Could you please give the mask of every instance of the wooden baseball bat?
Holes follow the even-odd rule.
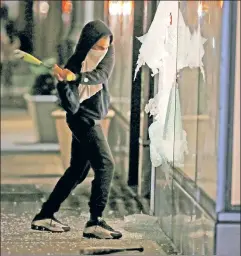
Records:
[[[80,250],[80,255],[102,255],[114,253],[120,252],[131,251],[136,251],[143,252],[144,250],[145,249],[141,246],[137,247],[129,247],[125,248],[117,247],[91,247],[85,248]]]
[[[14,55],[16,59],[20,59],[26,62],[34,65],[41,66],[41,65],[45,67],[50,70],[54,69],[53,68],[53,66],[48,66],[45,64],[43,62],[32,55],[23,51],[22,51],[18,49],[14,51]],[[71,72],[71,73],[67,75],[67,81],[72,81],[76,80],[76,78],[75,74]],[[56,70],[60,75],[62,71],[63,72],[61,68],[56,68]]]

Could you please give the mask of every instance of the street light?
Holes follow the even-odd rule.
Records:
[[[68,0],[62,0],[62,19],[64,23],[64,24],[69,25],[71,21],[71,16],[73,8],[73,6],[72,1]]]
[[[62,0],[62,12],[65,13],[70,14],[71,13],[73,8],[72,3],[72,1],[68,0]]]
[[[122,15],[124,16],[131,15],[133,7],[133,1],[109,1],[109,14],[114,16],[115,15]]]
[[[131,15],[132,11],[132,1],[128,1],[124,2],[123,0],[122,11],[122,12],[124,16],[127,15]]]
[[[49,9],[50,7],[48,1],[35,1],[34,3],[33,10],[36,16],[40,18],[41,19],[45,19],[48,15]]]

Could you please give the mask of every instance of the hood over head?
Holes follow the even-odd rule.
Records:
[[[110,36],[110,44],[112,43],[113,39],[113,35],[109,28],[108,27],[103,21],[99,20],[95,20],[86,24],[82,30],[81,34],[74,53],[67,63],[66,67],[74,72],[78,72],[81,66],[82,61],[84,60],[90,49],[94,46],[97,41],[103,37],[108,36]]]

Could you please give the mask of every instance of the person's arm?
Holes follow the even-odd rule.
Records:
[[[58,81],[59,81],[57,85],[57,89],[60,100],[61,105],[64,109],[67,112],[73,114],[77,113],[77,112],[79,108],[79,102],[78,93],[75,91],[79,89],[77,89],[76,82],[70,82],[64,81],[64,78],[66,75],[63,69],[62,69],[57,65],[55,65],[53,69],[54,76],[56,77]]]
[[[88,85],[94,85],[103,83],[107,80],[108,80],[112,72],[114,65],[115,60],[114,47],[115,46],[111,45],[108,50],[108,51],[103,59],[93,71],[86,72],[82,72],[78,73],[73,70],[71,71],[68,66],[72,66],[67,64],[65,69],[60,69],[56,64],[56,71],[55,73],[60,75],[60,76],[56,78],[62,81],[66,81],[67,79],[67,75],[72,73],[76,76],[76,80],[72,82],[75,82],[78,87],[79,84]],[[70,61],[68,62],[71,62],[71,58]]]
[[[79,106],[79,98],[76,96],[79,94],[75,94],[74,91],[74,90],[78,90],[75,84],[64,81],[59,81],[57,85],[57,89],[61,103],[61,105],[67,113],[75,114],[78,112]]]

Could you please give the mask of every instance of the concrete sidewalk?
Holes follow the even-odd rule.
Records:
[[[155,223],[155,218],[143,215],[135,215],[127,217],[123,219],[113,219],[107,220],[109,224],[123,233],[123,239],[114,241],[90,239],[90,240],[82,238],[82,231],[85,224],[88,219],[88,214],[84,213],[79,213],[78,211],[62,209],[57,216],[59,218],[65,223],[69,224],[72,229],[70,232],[62,234],[56,234],[34,231],[29,228],[30,226],[31,220],[40,207],[40,202],[10,203],[4,202],[1,206],[1,255],[79,255],[79,249],[94,246],[110,246],[127,247],[138,246],[140,245],[144,247],[144,252],[134,252],[116,253],[111,255],[157,255],[162,256],[167,255],[157,243],[167,244],[166,238]]]

